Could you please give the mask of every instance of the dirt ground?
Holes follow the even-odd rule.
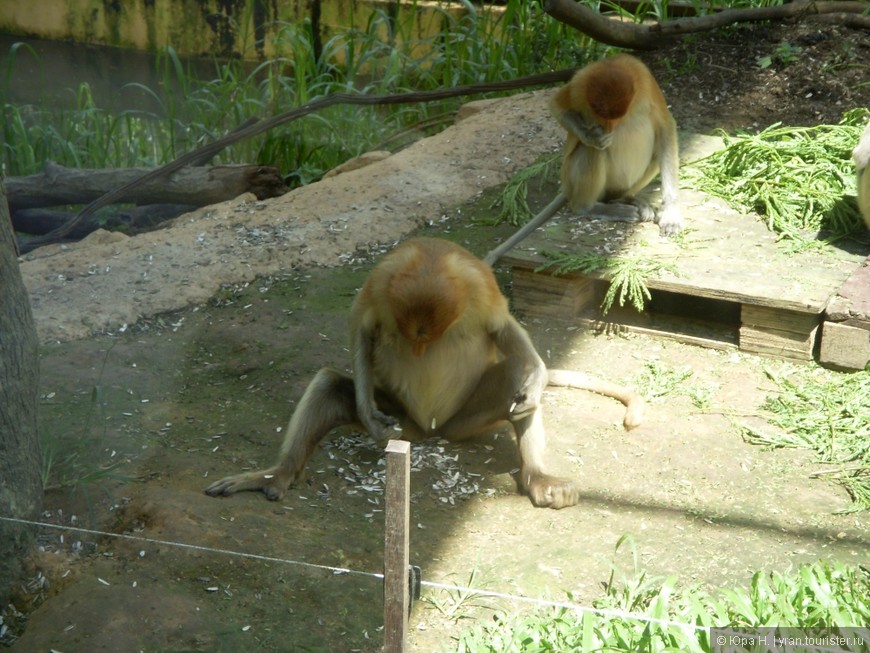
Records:
[[[454,126],[368,167],[334,177],[265,203],[244,197],[179,218],[165,229],[132,237],[100,232],[77,244],[39,249],[21,262],[43,345],[41,431],[52,466],[44,520],[53,524],[116,533],[121,539],[75,530],[43,529],[19,605],[26,619],[8,613],[4,622],[27,626],[13,651],[375,651],[381,646],[381,585],[371,574],[382,571],[382,453],[359,434],[342,433],[315,452],[306,481],[275,504],[254,493],[214,500],[201,492],[215,478],[271,461],[287,419],[313,372],[324,364],[347,368],[346,309],[378,255],[414,231],[457,239],[481,255],[511,229],[481,226],[472,219],[491,211],[489,190],[561,143],[561,135],[546,112],[547,90],[490,102]],[[682,584],[746,584],[754,570],[783,570],[818,558],[866,563],[870,524],[866,514],[837,514],[849,501],[840,487],[807,477],[817,467],[806,453],[749,447],[739,436],[740,423],[769,428],[758,407],[773,388],[764,370],[784,368],[780,361],[637,336],[615,337],[531,319],[526,326],[547,361],[635,384],[651,369],[670,370],[685,380],[651,404],[646,424],[629,434],[618,428],[623,409],[611,400],[571,390],[549,391],[545,405],[551,469],[580,479],[587,490],[580,505],[560,512],[536,509],[514,491],[515,445],[505,433],[460,447],[437,442],[414,445],[412,562],[422,567],[423,580],[533,597],[594,599],[613,567],[631,573],[630,555],[613,549],[621,535],[632,535],[642,567],[652,576],[678,575]],[[870,60],[867,34],[815,23],[811,27],[777,26],[695,38],[685,45],[648,55],[683,130],[695,131],[836,122],[847,108],[870,105],[867,67],[852,65]],[[512,602],[426,587],[412,614],[411,651],[448,649],[454,635],[495,609],[519,610]],[[802,48],[790,64],[759,68],[757,57],[774,54],[783,42]]]

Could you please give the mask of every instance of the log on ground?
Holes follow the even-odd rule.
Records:
[[[185,167],[162,179],[131,188],[122,201],[135,204],[149,204],[162,203],[204,206],[228,200],[247,192],[253,193],[260,199],[282,195],[288,190],[277,168],[271,166],[249,165],[224,165],[207,167]],[[47,162],[42,173],[21,177],[11,177],[6,180],[8,203],[11,211],[25,209],[89,203],[108,192],[131,182],[155,170],[147,167],[120,169],[77,169],[65,167],[52,162]]]
[[[92,216],[75,227],[66,237],[73,240],[83,238],[98,228],[113,230],[122,230],[128,233],[136,233],[153,229],[163,222],[192,211],[199,207],[191,205],[171,204],[148,204],[150,205],[127,207],[110,207],[96,216]],[[76,212],[39,208],[17,210],[12,215],[12,224],[17,233],[34,235],[43,235],[61,227],[75,217]]]

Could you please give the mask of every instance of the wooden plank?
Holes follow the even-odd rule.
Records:
[[[741,312],[741,324],[739,338],[739,346],[740,350],[800,360],[812,360],[821,317],[820,313],[816,315],[795,311],[782,310],[759,306],[743,305]]]
[[[660,238],[657,225],[592,219],[564,211],[503,258],[502,262],[515,268],[532,271],[552,260],[545,254],[568,252],[577,255],[637,257],[673,265],[673,271],[663,271],[647,280],[648,288],[720,300],[814,314],[821,313],[832,295],[867,256],[833,248],[824,251],[786,252],[757,216],[737,214],[721,201],[693,191],[682,190],[681,203],[687,224],[686,233],[677,240]],[[606,273],[593,273],[588,277],[606,279]]]
[[[828,305],[825,312],[826,318],[822,330],[819,358],[819,363],[833,368],[847,370],[865,370],[870,364],[870,257],[860,266],[839,289]]]
[[[590,308],[597,308],[601,301],[606,290],[606,283],[575,275],[557,276],[515,268],[512,277],[512,293],[514,304],[522,310],[537,317],[561,319],[571,321]]]
[[[705,324],[695,324],[681,320],[654,319],[650,320],[629,317],[617,318],[612,321],[581,317],[572,323],[576,325],[586,327],[595,332],[611,334],[629,333],[656,337],[707,348],[725,350],[737,350],[737,335],[725,328],[716,329],[714,325]]]
[[[512,289],[513,309],[525,317],[547,320],[558,320],[598,332],[613,333],[635,333],[663,337],[689,344],[721,349],[736,349],[739,324],[739,305],[699,298],[675,295],[655,290],[645,312],[640,313],[632,307],[613,306],[605,316],[600,308],[610,282],[576,275],[555,276],[544,272],[538,273],[514,267]]]
[[[386,448],[385,530],[384,583],[384,653],[405,653],[407,639],[409,604],[409,576],[410,464],[410,442],[390,439]]]

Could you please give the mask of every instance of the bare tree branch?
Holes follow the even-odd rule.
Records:
[[[515,79],[416,92],[375,96],[340,93],[313,100],[304,105],[263,120],[251,118],[229,133],[139,177],[103,195],[86,206],[70,221],[52,232],[18,243],[22,254],[41,246],[58,241],[67,236],[79,223],[88,218],[101,208],[125,199],[132,190],[144,184],[157,181],[196,162],[206,161],[228,146],[265,132],[277,126],[300,118],[330,106],[341,104],[373,106],[424,102],[461,96],[494,92],[567,81],[574,73],[573,68],[531,75]]]
[[[708,31],[736,23],[751,22],[836,14],[843,16],[842,22],[851,27],[870,30],[870,17],[867,3],[859,0],[835,0],[827,1],[801,0],[778,6],[741,9],[728,9],[706,15],[682,18],[651,24],[634,23],[606,17],[587,7],[570,0],[546,0],[544,10],[555,19],[583,32],[597,41],[615,46],[639,50],[653,50],[669,44],[675,39],[687,34]]]

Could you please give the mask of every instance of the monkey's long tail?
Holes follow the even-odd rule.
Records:
[[[606,396],[616,399],[625,405],[626,409],[623,425],[626,430],[630,430],[640,425],[643,420],[645,409],[645,402],[641,395],[624,386],[597,378],[581,372],[570,370],[548,369],[548,385],[559,387],[566,387],[591,391]]]
[[[565,194],[560,191],[551,202],[527,223],[503,243],[488,253],[483,259],[486,264],[491,267],[507,252],[518,244],[536,229],[548,220],[565,204],[566,200]]]

